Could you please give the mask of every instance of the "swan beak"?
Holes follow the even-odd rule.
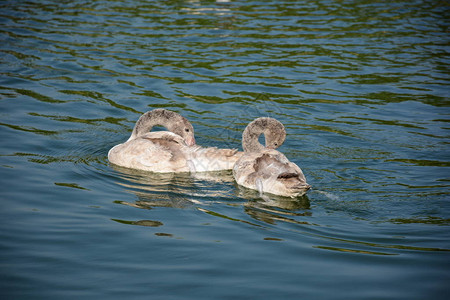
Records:
[[[186,139],[186,143],[188,146],[192,146],[196,144],[195,138],[193,137],[187,137]]]

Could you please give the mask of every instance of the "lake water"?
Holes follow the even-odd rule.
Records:
[[[284,1],[113,1],[15,1],[0,1],[0,112],[1,248],[0,297],[9,299],[449,299],[450,262],[449,39],[450,10],[447,1]],[[262,115],[276,118],[285,124],[288,138],[280,150],[303,170],[313,189],[303,197],[295,199],[276,198],[261,199],[257,193],[237,187],[230,172],[194,175],[157,175],[116,168],[107,162],[107,150],[128,138],[136,120],[144,111],[163,107],[180,113],[193,123],[198,145],[239,148],[242,131],[249,122]]]

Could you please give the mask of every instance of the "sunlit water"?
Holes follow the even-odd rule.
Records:
[[[0,1],[0,98],[1,258],[0,293],[2,299],[443,299],[450,294],[449,101],[449,9],[447,1],[36,1],[12,1]],[[302,168],[313,189],[299,199],[261,198],[257,193],[238,187],[229,172],[192,175],[157,175],[116,168],[106,161],[107,150],[127,139],[139,114],[160,106],[179,112],[193,123],[199,145],[239,148],[242,129],[257,116],[273,116],[285,124],[289,136],[280,150]]]

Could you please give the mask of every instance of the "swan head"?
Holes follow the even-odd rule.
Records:
[[[169,127],[168,129],[174,133],[182,137],[188,146],[192,146],[196,144],[194,133],[194,129],[191,123],[185,118],[180,115],[177,115],[180,117],[175,118],[172,123],[167,127]]]
[[[281,146],[284,142],[286,137],[286,133],[284,127],[281,123],[277,121],[277,122],[271,125],[274,125],[270,127],[264,132],[265,140],[265,144],[266,148],[272,149],[276,149]]]
[[[243,133],[242,142],[243,147],[245,152],[257,152],[263,150],[264,148],[275,149],[282,145],[286,137],[286,133],[284,125],[276,119],[267,117],[262,117],[256,119],[247,125]],[[259,143],[258,139],[261,134],[264,134],[265,140],[265,147]]]

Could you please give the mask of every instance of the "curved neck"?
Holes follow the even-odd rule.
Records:
[[[242,140],[242,144],[244,151],[249,152],[257,152],[262,150],[265,148],[258,140],[260,135],[264,133],[266,137],[267,125],[267,118],[260,118],[250,123],[244,130]]]
[[[244,151],[249,152],[259,152],[266,148],[271,149],[275,149],[282,145],[284,141],[286,136],[286,132],[284,127],[282,123],[277,120],[273,118],[267,117],[261,117],[251,122],[245,129],[243,133],[242,139],[242,143]],[[258,140],[261,134],[264,134],[265,140],[265,147]]]
[[[155,126],[162,126],[169,130],[169,131],[173,131],[173,120],[179,116],[176,113],[162,109],[156,109],[145,113],[139,118],[134,127],[131,135],[128,141],[136,138],[144,134],[149,132]]]

